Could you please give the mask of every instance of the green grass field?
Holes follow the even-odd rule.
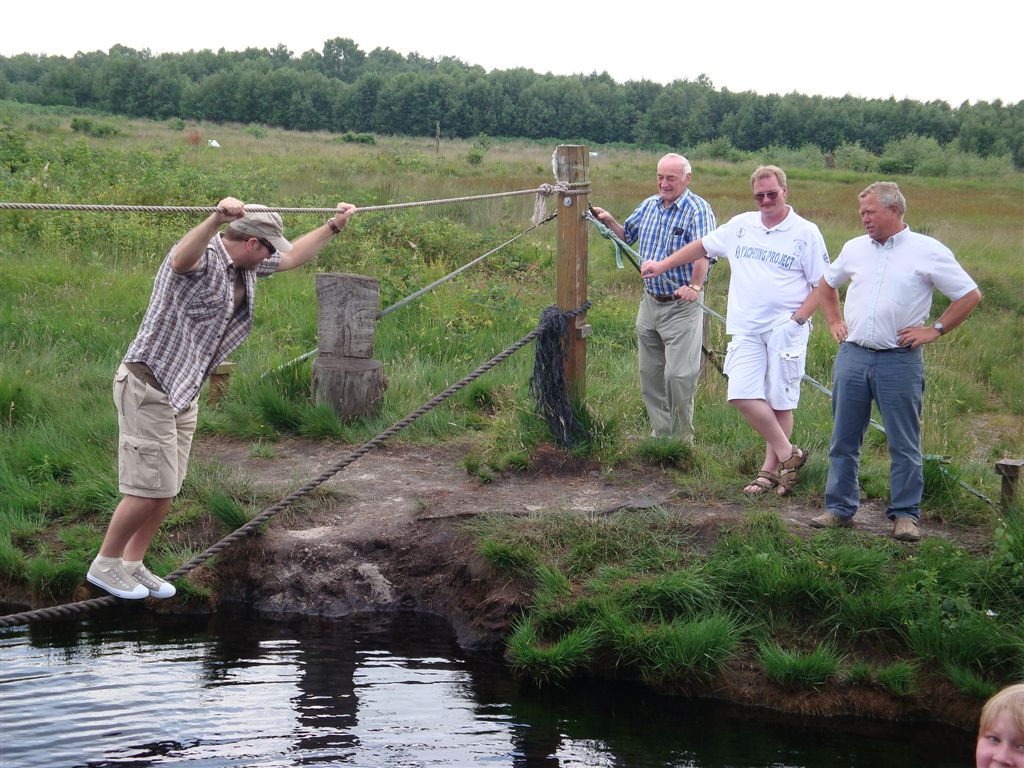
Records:
[[[843,564],[823,596],[814,584],[815,563],[850,555],[851,543],[839,536],[802,550],[769,522],[740,533],[704,564],[708,613],[698,619],[693,607],[621,613],[634,588],[690,590],[665,579],[681,569],[683,544],[667,553],[641,535],[636,551],[595,554],[567,572],[566,553],[528,542],[526,530],[479,531],[496,562],[538,585],[537,612],[524,618],[510,646],[519,665],[542,681],[573,673],[584,659],[607,659],[610,652],[652,678],[688,674],[711,675],[746,643],[780,681],[849,676],[905,690],[916,664],[931,664],[981,693],[1024,671],[1024,535],[1017,520],[960,487],[958,480],[996,500],[1000,486],[992,464],[1002,456],[1024,457],[1024,177],[984,179],[898,178],[908,200],[908,224],[949,244],[986,296],[968,323],[926,351],[925,453],[948,460],[928,463],[925,517],[993,534],[993,548],[968,569],[961,550],[932,552],[928,566],[905,562],[901,550],[879,545],[877,566],[922,600],[909,613],[885,612],[883,583],[845,603],[839,594],[863,563]],[[30,588],[41,602],[65,600],[80,582],[118,498],[115,459],[116,418],[110,399],[110,379],[145,310],[156,269],[171,244],[199,219],[189,215],[0,211],[0,579]],[[357,215],[311,266],[261,283],[254,333],[232,359],[239,365],[226,400],[202,411],[198,441],[215,432],[248,441],[260,453],[285,433],[359,444],[377,434],[529,331],[554,297],[555,224],[545,225],[445,286],[380,320],[374,356],[384,362],[390,383],[380,416],[347,424],[309,403],[309,362],[264,379],[262,375],[317,346],[314,271],[354,272],[378,278],[385,307],[531,226],[532,196]],[[227,195],[275,206],[328,207],[341,199],[365,206],[530,189],[551,181],[551,144],[491,140],[484,151],[467,143],[377,137],[374,144],[344,142],[333,136],[219,125],[176,126],[103,117],[115,130],[94,137],[71,132],[72,113],[3,103],[0,108],[0,201],[19,202],[208,206]],[[605,466],[675,463],[682,490],[695,498],[733,501],[761,463],[762,443],[725,402],[724,381],[710,366],[698,394],[695,449],[680,457],[651,445],[638,386],[633,322],[642,288],[633,267],[616,270],[611,245],[592,232],[590,239],[587,407],[590,457]],[[533,353],[523,351],[402,433],[399,442],[468,441],[467,469],[481,477],[527,465],[536,445],[549,439],[528,392]],[[800,158],[774,155],[738,164],[694,159],[693,190],[711,202],[720,221],[750,207],[748,174],[759,161],[779,162],[789,173],[790,203],[821,228],[832,256],[860,230],[856,194],[876,177],[797,164]],[[164,572],[189,559],[170,534],[211,517],[231,527],[271,502],[212,467],[195,466],[151,554]],[[596,147],[590,166],[593,202],[623,217],[653,191],[657,154],[624,147]],[[877,631],[893,649],[895,669],[853,666],[830,644],[820,656],[790,658],[785,641],[800,635],[808,591],[828,610],[810,635],[823,641]],[[820,506],[831,420],[827,397],[805,386],[793,439],[813,453],[795,497],[806,506]],[[862,482],[868,497],[887,496],[888,461],[883,437],[871,433],[864,448]],[[828,387],[835,347],[819,314],[810,345],[808,374]],[[952,626],[971,642],[983,633],[985,612],[998,600],[997,640],[974,658],[942,633]],[[717,266],[707,292],[709,306],[724,314],[728,265]],[[286,234],[299,234],[322,222],[323,215],[287,215]],[[760,593],[737,591],[772,571],[779,582]],[[709,347],[724,352],[724,331],[713,322]],[[758,594],[778,595],[783,604],[765,614]],[[671,524],[651,519],[649,528],[671,537]],[[691,645],[708,636],[720,638],[714,648]]]

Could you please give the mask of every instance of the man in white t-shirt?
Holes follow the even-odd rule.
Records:
[[[655,277],[673,266],[703,259],[729,258],[731,267],[726,330],[731,336],[724,368],[729,379],[728,399],[765,441],[765,453],[761,471],[743,490],[750,494],[774,491],[783,496],[792,491],[808,453],[790,442],[794,411],[799,401],[800,383],[805,367],[810,317],[818,305],[814,290],[829,263],[825,243],[817,226],[798,215],[786,201],[788,191],[785,172],[776,166],[760,166],[751,176],[752,191],[758,210],[740,214],[702,238],[686,245],[661,262],[647,261],[640,267],[643,278]]]
[[[903,541],[917,541],[924,481],[920,431],[924,389],[922,346],[933,342],[962,323],[982,299],[977,286],[947,247],[933,238],[911,231],[903,222],[907,202],[895,182],[875,182],[860,193],[860,215],[867,234],[850,240],[824,274],[816,291],[831,333],[840,346],[834,365],[832,405],[834,421],[825,496],[825,513],[811,520],[810,525],[821,528],[849,527],[859,506],[859,461],[862,441],[870,419],[872,402],[877,404],[883,420],[890,454],[890,504],[885,514],[894,522],[893,537]],[[952,302],[934,323],[926,324],[935,288]],[[840,313],[838,289],[848,283],[844,319]]]

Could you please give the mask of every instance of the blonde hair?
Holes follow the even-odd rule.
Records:
[[[787,178],[785,172],[780,168],[774,165],[762,165],[755,169],[751,176],[750,181],[752,186],[757,181],[763,178],[774,176],[782,188],[787,186]]]
[[[1006,687],[997,693],[988,700],[981,711],[979,726],[979,736],[990,729],[997,717],[1004,711],[1009,711],[1015,726],[1020,733],[1024,734],[1024,682]]]

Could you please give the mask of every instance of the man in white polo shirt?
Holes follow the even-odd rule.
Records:
[[[890,504],[885,514],[894,522],[893,537],[906,542],[919,540],[920,503],[924,487],[920,429],[924,389],[923,347],[960,325],[981,301],[981,292],[947,247],[933,238],[911,231],[903,221],[907,203],[895,182],[876,182],[859,193],[861,219],[867,234],[850,240],[823,276],[816,291],[833,337],[841,345],[834,364],[832,405],[834,421],[825,496],[825,513],[809,521],[814,528],[849,527],[860,503],[858,472],[861,446],[870,418],[872,400],[877,404],[883,420],[890,453]],[[952,302],[934,323],[927,322],[935,288]],[[843,319],[837,289],[848,283]]]
[[[642,277],[651,278],[674,266],[704,259],[729,258],[731,267],[726,330],[731,336],[724,367],[728,380],[728,399],[766,442],[762,468],[743,491],[750,494],[772,492],[784,495],[792,491],[808,453],[790,442],[805,364],[810,317],[818,305],[813,291],[829,263],[825,243],[817,226],[798,215],[786,201],[788,191],[785,171],[775,166],[760,166],[750,177],[757,210],[737,215],[702,238],[679,249],[662,262],[648,261],[641,266]]]

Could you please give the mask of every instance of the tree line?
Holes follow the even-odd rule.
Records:
[[[607,73],[567,76],[540,74],[525,68],[489,71],[451,57],[432,59],[379,47],[366,54],[349,38],[326,40],[321,51],[309,50],[297,56],[282,46],[236,52],[206,50],[159,54],[116,45],[107,52],[81,52],[72,57],[24,54],[0,58],[0,98],[23,102],[80,107],[137,117],[265,124],[289,129],[433,136],[438,125],[446,138],[467,138],[479,135],[685,148],[712,141],[726,141],[738,150],[751,151],[773,146],[796,148],[811,145],[826,153],[851,144],[880,155],[890,143],[917,135],[980,157],[1009,156],[1016,168],[1024,168],[1024,103],[966,102],[955,108],[945,102],[736,92],[716,88],[705,75],[664,85],[645,80],[617,83]]]

